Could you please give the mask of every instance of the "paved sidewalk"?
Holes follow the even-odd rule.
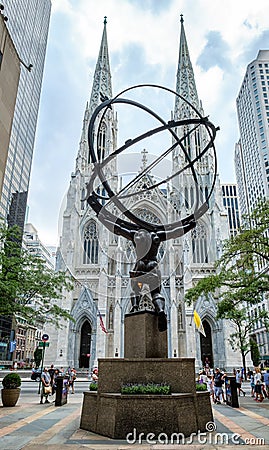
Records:
[[[12,408],[6,408],[0,407],[0,450],[17,450],[21,449],[28,450],[62,450],[65,445],[69,450],[93,449],[104,450],[109,448],[125,450],[130,448],[167,450],[188,449],[238,449],[238,445],[249,444],[251,449],[269,449],[269,400],[265,399],[262,403],[256,403],[250,396],[248,386],[246,384],[247,397],[240,397],[240,408],[232,408],[222,404],[213,406],[214,418],[214,424],[208,424],[213,431],[206,436],[202,435],[199,443],[196,435],[191,443],[190,438],[186,438],[184,445],[162,445],[165,441],[161,438],[159,443],[153,443],[139,442],[138,437],[132,445],[125,441],[117,441],[79,429],[82,402],[83,394],[69,395],[68,404],[61,407],[55,407],[53,403],[40,405],[38,395],[21,396],[17,405]]]

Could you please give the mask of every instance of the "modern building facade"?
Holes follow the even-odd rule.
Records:
[[[27,0],[23,2],[18,0],[4,2],[5,14],[8,18],[7,26],[17,52],[22,63],[17,96],[8,152],[7,160],[0,203],[0,216],[8,220],[10,225],[17,224],[23,229],[27,199],[33,152],[42,81],[46,50],[51,7],[51,0]]]
[[[23,239],[23,245],[30,253],[43,259],[47,267],[52,270],[54,269],[53,258],[50,249],[45,246],[41,241],[38,235],[38,231],[31,223],[27,223],[24,228]]]
[[[23,2],[19,0],[3,1],[5,16],[8,20],[6,24],[21,64],[21,70],[8,148],[0,201],[0,217],[7,221],[9,226],[18,225],[23,231],[27,202],[28,190],[34,146],[36,128],[45,58],[51,7],[51,0],[27,0]],[[6,351],[1,352],[1,361],[11,360],[10,343],[14,341],[15,333],[11,318],[0,316],[0,329],[1,339],[5,344]]]
[[[20,72],[20,61],[15,47],[6,26],[5,15],[0,13],[0,195],[1,197],[4,174],[6,166],[11,130],[18,87]]]
[[[135,259],[134,247],[126,238],[112,234],[97,220],[95,214],[85,201],[86,188],[94,168],[89,152],[87,140],[88,125],[92,113],[101,101],[99,96],[112,98],[112,86],[107,37],[107,25],[105,20],[100,49],[94,76],[91,97],[85,111],[75,169],[71,177],[63,219],[62,233],[57,258],[57,268],[70,271],[75,281],[74,292],[65,292],[65,299],[61,304],[71,312],[76,322],[71,322],[61,331],[47,325],[46,330],[52,343],[46,353],[47,362],[62,366],[92,368],[100,357],[124,357],[124,316],[130,309],[130,296],[131,290],[129,272],[133,267]],[[187,307],[184,301],[185,292],[200,278],[214,271],[214,263],[221,253],[222,241],[228,237],[227,212],[224,208],[219,180],[217,180],[215,191],[206,214],[199,220],[195,229],[180,238],[168,240],[159,250],[159,264],[162,275],[162,294],[165,300],[168,323],[168,357],[182,356],[195,357],[197,368],[202,366],[206,357],[216,366],[231,368],[240,364],[240,356],[230,350],[228,339],[231,332],[230,324],[216,319],[216,299],[212,297],[206,299],[200,298],[195,306],[202,320],[206,335],[202,336],[195,328],[193,320],[193,306]],[[195,188],[189,168],[182,176],[177,175],[165,189],[153,187],[154,179],[150,172],[142,176],[138,191],[130,187],[127,193],[133,195],[126,200],[125,206],[141,218],[152,223],[167,223],[167,218],[172,219],[180,212],[187,215],[193,203]],[[198,96],[182,18],[176,86],[176,91],[203,113]],[[117,131],[120,126],[120,116],[112,109],[108,109],[97,145],[101,159],[117,148]],[[213,176],[213,159],[210,153],[198,165],[201,194],[206,196]],[[203,135],[200,129],[188,140],[188,130],[184,129],[185,134],[178,137],[187,139],[191,157],[203,149]],[[182,119],[192,112],[178,99],[171,106],[173,119]],[[117,186],[120,180],[115,158],[105,169],[112,186]],[[175,175],[186,162],[175,148],[172,157],[171,170]],[[141,149],[141,171],[147,164],[146,151]]]
[[[13,347],[11,344],[12,352],[12,364],[17,363],[19,367],[32,364],[34,360],[34,353],[42,336],[44,323],[40,321],[37,316],[35,323],[30,324],[23,318],[17,315],[15,315],[12,320],[13,338]],[[54,264],[52,255],[50,250],[43,244],[39,238],[37,229],[29,222],[25,226],[23,236],[22,247],[35,256],[42,258],[46,265],[50,270],[54,270]],[[33,308],[36,300],[34,296],[31,301],[31,305]]]
[[[257,58],[248,65],[245,76],[236,101],[240,136],[239,142],[237,143],[235,151],[235,165],[240,208],[242,215],[247,214],[252,211],[258,200],[269,197],[269,93],[269,50],[259,50]]]
[[[261,199],[269,199],[269,50],[259,50],[257,58],[248,65],[244,79],[237,98],[237,111],[240,135],[240,139],[235,148],[235,164],[239,201],[241,214],[249,214]],[[269,360],[269,335],[261,320],[256,320],[254,328],[251,336],[258,346],[262,361]],[[264,310],[268,310],[269,304],[269,297],[265,294],[262,302],[252,307],[249,312],[252,318],[256,318],[258,312]],[[264,265],[256,269],[268,271],[268,263],[264,262]]]
[[[237,184],[222,184],[221,186],[222,190],[223,202],[224,207],[227,209],[228,213],[229,226],[230,236],[235,236],[238,232],[240,228],[240,215],[238,198],[237,191]]]

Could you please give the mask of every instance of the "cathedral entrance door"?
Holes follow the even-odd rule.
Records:
[[[212,334],[211,327],[207,320],[205,320],[202,322],[206,336],[206,337],[201,334],[200,335],[201,358],[203,366],[209,364],[209,367],[212,368],[214,367],[213,355],[212,346]]]
[[[91,335],[92,329],[91,331],[91,326],[88,320],[86,320],[83,324],[81,328],[80,352],[79,359],[79,367],[82,368],[89,368],[89,364],[91,351]]]

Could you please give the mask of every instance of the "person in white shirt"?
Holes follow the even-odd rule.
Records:
[[[262,402],[263,401],[262,386],[262,376],[259,368],[255,368],[254,380],[255,386],[254,388],[255,396],[254,400]]]
[[[243,391],[241,387],[242,383],[242,377],[240,369],[237,369],[236,374],[236,385],[238,389],[238,394],[240,397],[240,392],[242,392],[245,397],[245,392]]]

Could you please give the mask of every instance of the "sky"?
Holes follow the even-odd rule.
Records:
[[[126,88],[141,83],[155,83],[175,90],[180,31],[180,13],[184,18],[184,25],[199,98],[202,102],[205,113],[214,124],[220,127],[215,144],[218,158],[218,171],[221,183],[235,182],[234,165],[234,147],[239,138],[236,110],[236,99],[248,64],[256,58],[259,50],[269,48],[268,10],[268,0],[202,0],[52,0],[52,11],[42,89],[28,201],[29,210],[28,219],[38,231],[39,236],[44,245],[57,246],[61,232],[61,215],[63,211],[65,197],[75,165],[81,135],[83,119],[86,103],[90,98],[93,77],[102,37],[104,16],[107,17],[108,45],[114,95]]]

